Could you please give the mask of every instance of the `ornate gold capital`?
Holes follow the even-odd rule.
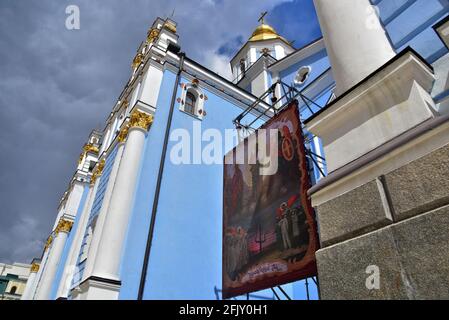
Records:
[[[95,168],[91,178],[90,183],[92,185],[94,185],[96,180],[102,173],[104,168],[105,162],[105,161],[106,160],[102,159]]]
[[[84,158],[89,152],[97,154],[99,153],[99,149],[95,146],[92,144],[88,143],[83,146],[83,151],[80,155],[78,162],[80,165]]]
[[[141,128],[145,130],[148,130],[153,121],[153,116],[135,109],[131,114],[129,124],[130,128]]]
[[[56,235],[57,234],[60,232],[65,232],[69,233],[73,225],[73,223],[74,222],[63,219],[60,219],[60,220],[55,230]]]
[[[86,144],[83,148],[84,152],[86,153],[91,152],[97,154],[99,153],[99,149],[95,146],[92,144]]]
[[[134,69],[136,69],[142,62],[144,57],[142,53],[138,53],[133,60],[132,67]]]
[[[50,235],[47,240],[45,245],[45,249],[43,250],[47,250],[50,246],[51,245],[53,240],[53,236],[51,235]]]
[[[127,123],[128,124],[124,124],[118,135],[118,143],[122,143],[126,141],[128,134],[129,128],[129,124]]]
[[[154,42],[154,40],[158,37],[159,33],[159,30],[154,28],[153,28],[149,30],[147,36],[147,42],[150,43]]]
[[[40,265],[37,263],[33,263],[31,266],[30,272],[33,273],[37,273],[39,270]]]

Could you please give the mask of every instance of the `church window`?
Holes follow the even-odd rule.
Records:
[[[295,77],[294,81],[295,85],[303,85],[307,80],[310,74],[311,70],[312,70],[310,66],[304,66],[299,69]]]
[[[191,84],[184,85],[183,88],[182,94],[178,101],[180,105],[179,109],[184,112],[200,120],[206,115],[204,108],[204,102],[208,99],[202,92],[198,85],[198,82],[194,80]]]
[[[188,91],[186,95],[186,99],[185,104],[184,111],[188,113],[195,114],[196,97],[195,96],[191,91]]]
[[[89,170],[88,168],[89,172],[92,172],[96,164],[96,162],[94,161],[90,161],[89,166]]]

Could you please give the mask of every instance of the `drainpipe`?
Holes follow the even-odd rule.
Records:
[[[138,294],[138,300],[142,300],[145,287],[146,278],[153,237],[157,210],[164,167],[165,160],[166,156],[169,137],[173,115],[174,107],[176,99],[178,89],[184,64],[185,53],[183,51],[177,55],[180,57],[179,68],[174,85],[173,92],[165,134],[158,175],[151,216],[150,226],[147,239],[146,247],[142,269],[140,282]]]

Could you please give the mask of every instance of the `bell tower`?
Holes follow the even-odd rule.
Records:
[[[265,18],[268,12],[264,12],[258,20],[260,24],[257,26],[248,40],[231,60],[231,66],[233,77],[233,82],[257,96],[265,92],[271,84],[271,80],[267,70],[269,65],[283,58],[287,55],[295,50],[290,42],[278,34],[274,28],[266,23]]]

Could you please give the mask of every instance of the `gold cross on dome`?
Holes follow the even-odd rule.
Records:
[[[264,19],[268,12],[266,11],[264,12],[263,13],[262,11],[261,16],[258,20],[260,22],[262,23],[260,24],[264,24]]]

